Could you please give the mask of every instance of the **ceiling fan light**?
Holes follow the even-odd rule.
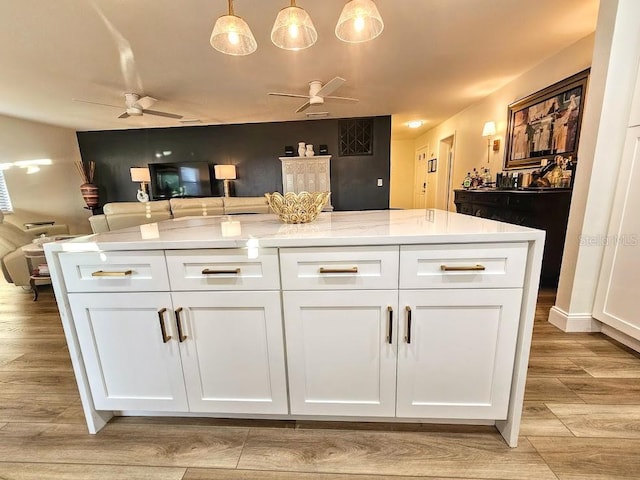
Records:
[[[215,24],[210,40],[212,47],[218,51],[225,54],[237,56],[248,55],[256,51],[257,47],[257,43],[247,23],[240,17],[233,15],[225,15],[218,18]]]
[[[277,16],[271,34],[271,40],[277,47],[287,50],[301,50],[309,47],[316,43],[318,35],[310,16],[305,10],[295,5],[295,1],[291,1],[292,5],[281,10]]]
[[[350,0],[344,7],[336,26],[335,33],[340,40],[351,43],[356,43],[365,42],[373,39],[380,35],[384,28],[384,24],[380,14],[373,0]]]

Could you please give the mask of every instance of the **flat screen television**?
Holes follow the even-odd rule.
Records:
[[[149,164],[150,175],[151,179],[151,195],[154,200],[174,198],[177,197],[201,197],[212,196],[213,192],[212,185],[213,171],[213,165],[206,162],[182,162],[178,163],[155,163]]]

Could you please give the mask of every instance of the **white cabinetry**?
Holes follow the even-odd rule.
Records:
[[[397,291],[287,291],[283,293],[291,410],[292,414],[363,416],[378,416],[393,417],[395,413],[396,360],[397,320],[394,315],[397,310]]]
[[[593,315],[598,320],[637,340],[640,340],[640,319],[637,308],[638,276],[640,269],[640,256],[637,249],[640,244],[640,217],[637,211],[640,200],[640,125],[628,129],[620,170],[618,185],[607,236],[598,240],[606,243],[604,256],[596,296]]]
[[[68,296],[96,409],[101,410],[140,410],[186,412],[188,408],[179,349],[172,317],[170,294],[165,293],[117,293],[105,294],[75,293]]]
[[[397,416],[413,418],[446,418],[503,419],[507,416],[522,290],[518,289],[505,289],[477,290],[460,289],[456,290],[400,290],[400,305],[403,311],[399,323]]]
[[[303,191],[312,192],[316,192],[331,191],[331,185],[330,164],[331,156],[327,155],[322,155],[310,157],[280,157],[282,165],[283,193],[291,192],[298,193]],[[324,211],[333,211],[330,197]]]
[[[282,325],[276,249],[265,249],[263,257],[250,260],[239,255],[239,250],[226,250],[179,253],[168,252],[171,282],[177,290],[189,287],[195,290],[232,289],[245,291],[148,292],[112,293],[116,291],[136,288],[149,290],[168,289],[169,282],[163,252],[120,252],[103,255],[89,252],[61,254],[61,261],[69,275],[71,289],[90,293],[70,293],[69,298],[96,408],[107,410],[288,414]],[[246,291],[259,286],[274,291]]]
[[[280,300],[279,292],[173,292],[172,296],[183,335],[180,347],[190,410],[196,412],[231,413],[260,413],[283,414],[288,413]]]

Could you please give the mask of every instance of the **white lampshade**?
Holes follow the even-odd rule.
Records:
[[[278,14],[271,33],[271,40],[277,47],[288,50],[299,50],[307,48],[313,45],[317,40],[318,35],[310,16],[304,9],[296,6],[295,0],[291,0],[291,6],[282,9]]]
[[[130,170],[131,178],[132,182],[136,182],[143,183],[141,182],[150,183],[150,173],[148,168],[131,168]]]
[[[496,134],[496,127],[495,122],[491,121],[489,121],[484,124],[482,135],[484,137],[488,137],[492,136]]]
[[[236,169],[235,165],[215,165],[214,170],[215,178],[219,180],[231,180],[236,179]]]
[[[229,14],[219,17],[214,26],[210,40],[212,47],[224,54],[238,56],[252,54],[257,48],[257,43],[247,23],[240,17],[234,15],[232,0],[229,0]]]
[[[351,43],[357,43],[372,40],[381,34],[384,28],[384,24],[380,14],[373,0],[350,0],[343,9],[335,30],[335,34],[340,40]]]

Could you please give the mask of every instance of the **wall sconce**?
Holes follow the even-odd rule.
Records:
[[[236,173],[236,169],[235,165],[214,165],[214,172],[215,178],[219,180],[223,180],[224,194],[225,197],[230,197],[230,180],[234,180],[237,178]]]
[[[496,127],[495,122],[489,121],[484,124],[482,136],[487,138],[487,163],[490,163],[490,154],[492,142],[492,136],[496,134]],[[493,150],[496,151],[499,149],[499,140],[493,141]]]
[[[137,200],[141,202],[149,202],[149,196],[146,190],[146,184],[150,183],[150,174],[149,169],[145,167],[139,168],[134,167],[130,169],[131,178],[132,182],[140,182],[140,188],[137,193]]]

